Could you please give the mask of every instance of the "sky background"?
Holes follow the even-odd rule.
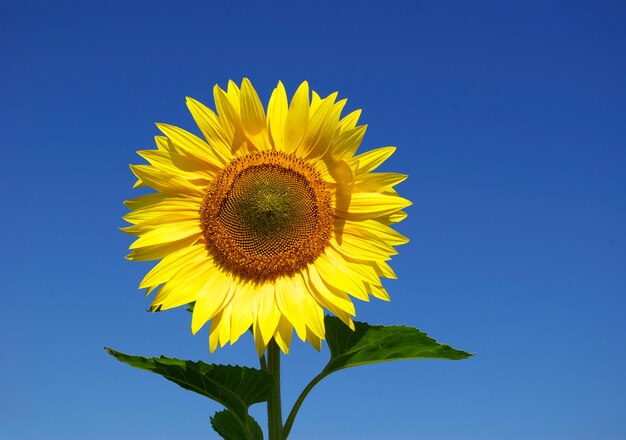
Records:
[[[348,100],[347,111],[363,108],[362,122],[370,125],[360,151],[393,144],[399,148],[383,169],[411,175],[398,191],[414,203],[398,229],[412,239],[391,262],[400,279],[386,283],[393,301],[357,302],[357,318],[371,323],[416,326],[442,342],[477,354],[470,361],[394,361],[342,371],[322,381],[305,401],[292,432],[292,439],[626,439],[626,3],[618,1],[423,2],[217,2],[161,1],[44,2],[0,0],[0,122],[2,129],[0,176],[2,195],[0,271],[3,291],[0,318],[0,440],[198,439],[216,438],[208,419],[221,406],[152,374],[125,366],[104,353],[104,345],[132,354],[167,356],[257,366],[251,336],[209,356],[206,328],[194,337],[189,330],[190,316],[183,308],[156,314],[145,313],[150,301],[136,287],[151,265],[124,260],[132,238],[122,233],[123,200],[137,196],[128,163],[142,163],[135,150],[154,148],[155,122],[166,122],[199,133],[185,107],[185,95],[212,106],[212,86],[249,76],[265,104],[278,79],[283,81],[290,96],[304,79],[323,96],[335,91]],[[294,339],[292,351],[283,362],[284,413],[290,408],[303,386],[325,365],[328,355]],[[252,412],[264,424],[265,406],[255,405]]]

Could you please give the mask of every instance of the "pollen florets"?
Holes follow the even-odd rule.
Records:
[[[282,275],[290,275],[314,261],[328,245],[331,236],[334,214],[331,204],[330,193],[319,173],[310,165],[300,158],[280,152],[267,151],[254,153],[233,160],[225,169],[221,171],[209,187],[203,201],[200,211],[202,230],[208,250],[227,268],[243,277],[258,280],[273,279]]]

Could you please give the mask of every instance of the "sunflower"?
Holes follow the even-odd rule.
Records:
[[[127,259],[139,261],[160,260],[144,277],[139,287],[156,293],[150,309],[155,312],[195,302],[190,328],[194,334],[210,320],[209,350],[237,341],[244,332],[251,328],[259,356],[273,338],[284,353],[288,352],[293,332],[319,350],[325,336],[324,308],[331,312],[354,330],[355,309],[350,296],[367,302],[370,296],[389,301],[380,277],[396,278],[388,263],[396,246],[409,241],[390,227],[407,216],[402,210],[411,204],[392,188],[406,178],[405,174],[371,173],[395,151],[395,147],[385,147],[355,155],[367,127],[357,125],[361,110],[340,117],[347,100],[337,100],[337,92],[322,99],[303,81],[289,103],[284,86],[280,81],[272,93],[266,112],[250,80],[244,79],[240,87],[230,80],[226,91],[215,85],[214,96],[217,113],[189,97],[186,103],[205,140],[173,125],[156,124],[164,136],[155,136],[157,150],[137,151],[149,164],[130,166],[138,180],[134,187],[147,186],[157,191],[125,202],[131,211],[123,218],[132,225],[122,229],[136,237]]]

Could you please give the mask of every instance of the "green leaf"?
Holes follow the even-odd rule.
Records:
[[[473,355],[453,348],[448,345],[440,344],[422,332],[414,328],[403,326],[374,326],[360,322],[355,322],[355,331],[352,330],[335,317],[326,316],[325,321],[327,342],[331,353],[331,358],[324,370],[326,375],[344,368],[393,360],[434,358],[452,360],[465,359]]]
[[[247,419],[249,406],[255,403],[267,401],[275,386],[275,381],[272,375],[265,371],[245,367],[225,365],[207,364],[200,361],[196,362],[164,357],[148,357],[128,355],[109,348],[105,348],[113,357],[131,366],[156,373],[186,389],[196,392],[217,401],[233,412],[239,419],[241,423]]]
[[[213,429],[223,438],[227,440],[239,440],[243,439],[250,440],[263,440],[263,433],[257,422],[252,417],[248,416],[247,417],[244,424],[232,411],[226,410],[215,413],[213,417],[210,418]]]
[[[195,305],[195,301],[186,305],[185,310],[192,313],[194,310]]]
[[[325,320],[326,340],[330,349],[331,357],[327,365],[305,388],[296,401],[285,423],[283,433],[286,438],[293,425],[296,416],[305,398],[315,385],[332,373],[342,369],[356,366],[395,360],[435,358],[439,359],[456,360],[465,359],[473,355],[453,348],[448,345],[440,344],[422,332],[414,328],[403,326],[374,326],[361,322],[355,322],[355,330],[353,331],[336,317],[326,316]]]

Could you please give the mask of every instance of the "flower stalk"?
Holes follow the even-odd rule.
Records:
[[[281,399],[280,374],[280,349],[273,339],[271,340],[268,346],[267,355],[267,371],[273,375],[275,379],[275,387],[268,401],[268,430],[269,440],[283,440],[283,427],[282,422]]]

